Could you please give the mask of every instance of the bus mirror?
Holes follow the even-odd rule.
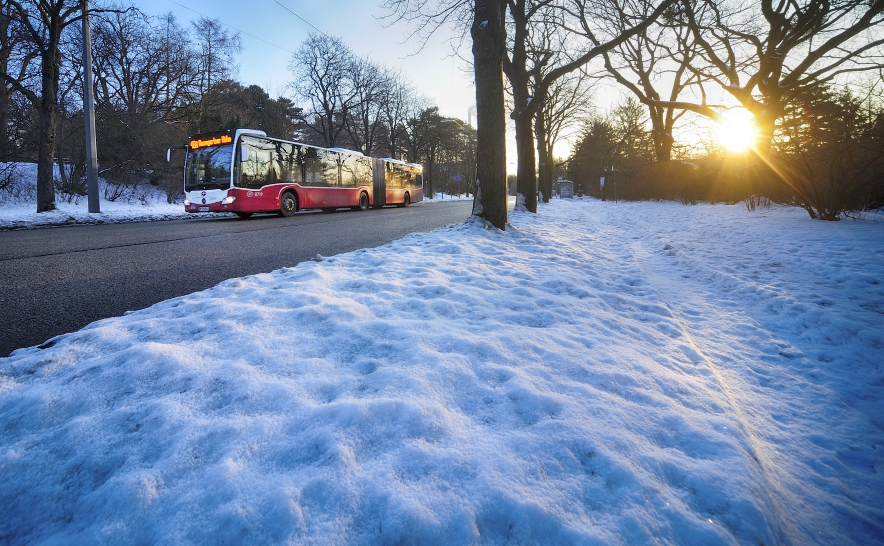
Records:
[[[241,145],[240,148],[240,155],[241,161],[245,162],[248,161],[248,146],[246,145]]]

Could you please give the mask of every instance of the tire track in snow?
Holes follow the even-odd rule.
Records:
[[[660,302],[672,315],[672,319],[678,326],[693,355],[685,351],[686,355],[696,361],[704,363],[712,373],[738,422],[745,441],[744,448],[757,465],[764,487],[762,502],[769,508],[774,520],[772,527],[778,544],[791,544],[783,530],[786,516],[771,492],[775,488],[773,484],[776,480],[772,477],[773,462],[767,454],[772,450],[759,436],[744,412],[732,388],[712,360],[695,340],[687,321],[677,306],[673,303],[671,298],[664,295],[664,282],[647,266],[648,258],[645,249],[641,247],[641,243],[630,243],[629,250],[633,259],[658,297]]]
[[[754,429],[734,394],[710,358],[695,340],[681,312],[668,298],[664,298],[660,288],[661,283],[638,258],[634,249],[648,233],[633,221],[641,219],[621,217],[613,208],[606,215],[584,215],[584,223],[592,226],[594,237],[592,243],[604,249],[604,253],[598,256],[607,262],[606,268],[620,279],[618,285],[607,285],[606,290],[613,291],[632,288],[633,303],[643,298],[648,298],[667,311],[666,323],[672,324],[674,339],[681,339],[683,344],[670,347],[678,350],[701,371],[695,375],[708,385],[708,395],[720,398],[720,405],[729,412],[728,418],[734,429],[732,435],[735,449],[744,454],[746,463],[738,469],[732,486],[740,482],[739,475],[741,471],[748,479],[748,486],[737,485],[735,490],[749,494],[761,512],[770,516],[764,518],[770,542],[777,544],[791,544],[784,529],[785,515],[770,493],[773,488],[769,472],[757,453],[761,440],[753,436]],[[732,534],[738,531],[726,525]],[[568,227],[563,225],[563,232]],[[734,497],[735,502],[741,497]],[[759,535],[764,535],[760,528]]]
[[[748,499],[762,512],[767,535],[763,543],[822,544],[884,544],[880,503],[881,471],[880,383],[860,381],[856,377],[881,365],[871,348],[879,344],[880,316],[859,303],[881,300],[884,269],[865,250],[844,242],[855,231],[875,227],[807,224],[801,221],[768,221],[757,215],[742,216],[735,207],[686,207],[664,203],[652,211],[642,206],[573,203],[586,209],[576,222],[589,229],[592,254],[586,260],[599,262],[605,284],[600,288],[612,296],[608,310],[650,320],[663,333],[668,321],[672,342],[660,337],[660,355],[647,354],[662,364],[681,343],[684,361],[696,360],[692,366],[680,369],[705,380],[708,400],[716,399],[732,425],[728,427],[735,455],[743,459],[721,490],[733,500]],[[646,304],[658,307],[668,315],[663,321],[642,314]],[[620,331],[620,341],[637,334],[646,342],[648,331]],[[570,226],[563,224],[560,233],[568,233]]]
[[[857,348],[852,328],[868,327],[869,314],[861,309],[849,310],[852,304],[837,295],[853,281],[853,292],[869,294],[853,277],[875,275],[875,268],[839,244],[825,245],[837,235],[829,226],[788,230],[769,240],[774,253],[754,246],[765,226],[705,223],[701,231],[679,230],[677,219],[672,230],[664,229],[650,236],[646,230],[633,251],[655,275],[654,286],[690,332],[705,358],[714,365],[735,400],[753,436],[777,508],[782,531],[795,544],[882,543],[876,467],[880,458],[880,428],[874,427],[874,405],[860,403],[873,389],[859,389],[850,382],[851,371],[870,364]],[[847,353],[833,363],[823,359],[834,338]],[[815,269],[825,259],[846,262],[835,269]],[[787,251],[783,251],[783,241],[792,241]]]

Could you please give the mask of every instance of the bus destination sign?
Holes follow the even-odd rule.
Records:
[[[222,133],[224,134],[212,135],[201,135],[196,137],[192,137],[189,144],[191,149],[192,150],[232,143],[234,138],[228,133]]]

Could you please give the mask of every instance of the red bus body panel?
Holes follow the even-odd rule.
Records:
[[[423,189],[388,189],[385,191],[386,195],[386,205],[394,205],[403,204],[405,194],[408,193],[410,203],[416,203],[423,200]]]
[[[363,194],[368,197],[368,206],[404,205],[408,195],[408,204],[423,201],[422,166],[391,158],[369,158],[358,152],[335,148],[324,148],[267,137],[264,132],[250,129],[230,129],[190,137],[185,164],[185,211],[193,213],[206,212],[230,212],[245,216],[255,213],[281,213],[282,196],[288,191],[297,198],[297,209],[331,209],[360,207]],[[220,189],[224,180],[229,180],[229,189]]]
[[[184,208],[188,212],[218,212],[271,213],[280,211],[280,198],[287,190],[295,193],[298,199],[299,209],[314,209],[355,207],[359,205],[360,195],[365,192],[369,197],[369,204],[373,204],[372,190],[371,186],[366,186],[351,188],[303,187],[298,184],[280,184],[262,187],[258,190],[251,190],[240,188],[229,189],[226,196],[232,196],[236,198],[232,203],[225,205],[220,202],[209,203],[205,205],[192,203]],[[401,195],[398,202],[402,202]],[[412,203],[416,200],[412,197]]]

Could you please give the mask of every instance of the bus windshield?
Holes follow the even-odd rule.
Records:
[[[222,145],[196,150],[191,150],[187,157],[187,162],[185,170],[185,191],[216,189],[228,189],[231,184],[231,166],[233,154],[233,145]]]

